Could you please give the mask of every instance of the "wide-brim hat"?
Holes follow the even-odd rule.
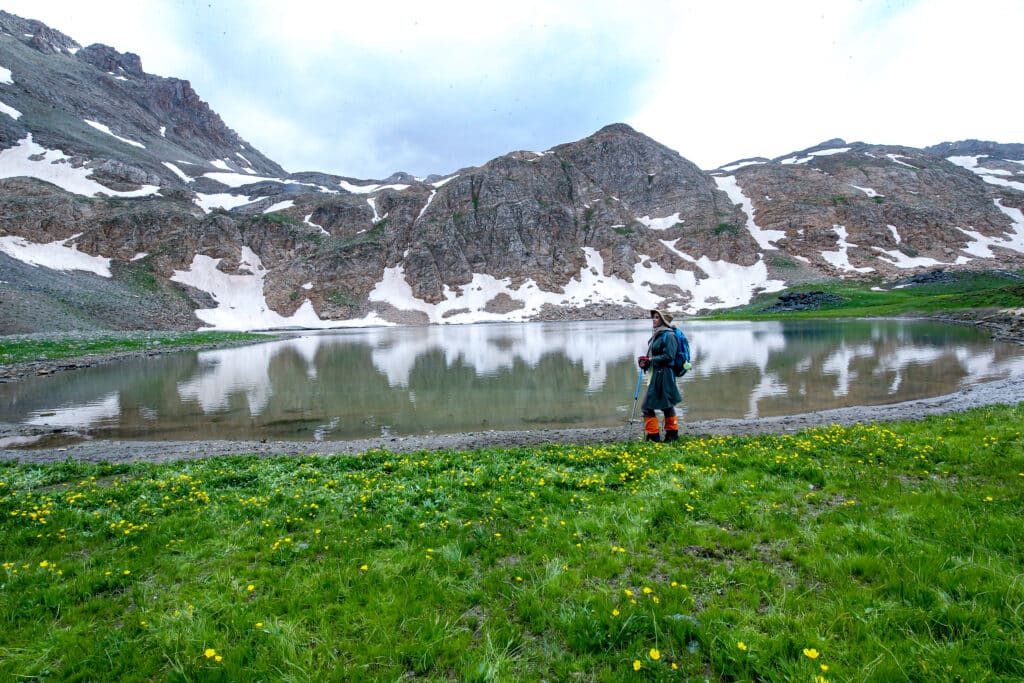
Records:
[[[657,314],[665,325],[670,325],[673,319],[672,313],[664,312],[658,309],[650,309],[650,314]]]

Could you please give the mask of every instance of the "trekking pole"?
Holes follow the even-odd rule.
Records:
[[[633,407],[629,423],[629,438],[632,439],[632,426],[634,422],[635,413],[643,377],[644,371],[641,367],[638,374],[638,379],[635,392]]]

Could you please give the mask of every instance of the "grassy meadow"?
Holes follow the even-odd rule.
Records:
[[[234,332],[148,332],[144,331],[124,332],[113,332],[59,333],[48,335],[22,335],[0,336],[0,366],[29,361],[66,359],[91,355],[198,346],[213,346],[266,340],[268,335]]]
[[[1024,409],[1023,405],[993,407],[919,422],[820,428],[789,436],[685,438],[677,444],[626,443],[407,454],[373,451],[357,457],[232,457],[164,464],[1,464],[0,473],[0,680],[321,681],[347,680],[584,681],[1024,681]]]
[[[1024,271],[1014,275],[1001,272],[978,271],[955,273],[957,281],[947,283],[917,284],[911,287],[893,288],[893,284],[871,281],[837,280],[790,288],[786,291],[822,291],[843,298],[843,303],[833,306],[824,306],[818,310],[775,313],[761,313],[763,309],[777,302],[779,293],[761,294],[744,306],[712,312],[705,318],[735,320],[792,318],[853,317],[916,315],[926,316],[975,309],[1024,308]]]

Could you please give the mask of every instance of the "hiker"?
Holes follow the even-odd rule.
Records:
[[[637,359],[639,367],[646,372],[650,369],[650,382],[642,404],[642,413],[644,420],[645,440],[657,442],[662,441],[656,409],[664,413],[665,442],[678,441],[678,420],[675,407],[682,399],[676,380],[672,365],[678,349],[678,344],[674,329],[671,325],[673,319],[672,315],[653,308],[650,312],[653,330],[648,345],[648,354]]]

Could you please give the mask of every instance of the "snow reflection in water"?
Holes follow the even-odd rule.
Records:
[[[0,421],[75,429],[108,438],[187,439],[331,439],[476,430],[621,425],[628,418],[637,376],[635,357],[644,351],[650,322],[636,321],[511,324],[358,329],[300,335],[260,345],[126,362],[0,386]],[[796,413],[848,405],[875,405],[949,393],[968,385],[1024,372],[1024,348],[992,342],[972,328],[904,320],[777,322],[684,322],[696,359],[694,370],[682,381],[684,419],[745,418]]]

